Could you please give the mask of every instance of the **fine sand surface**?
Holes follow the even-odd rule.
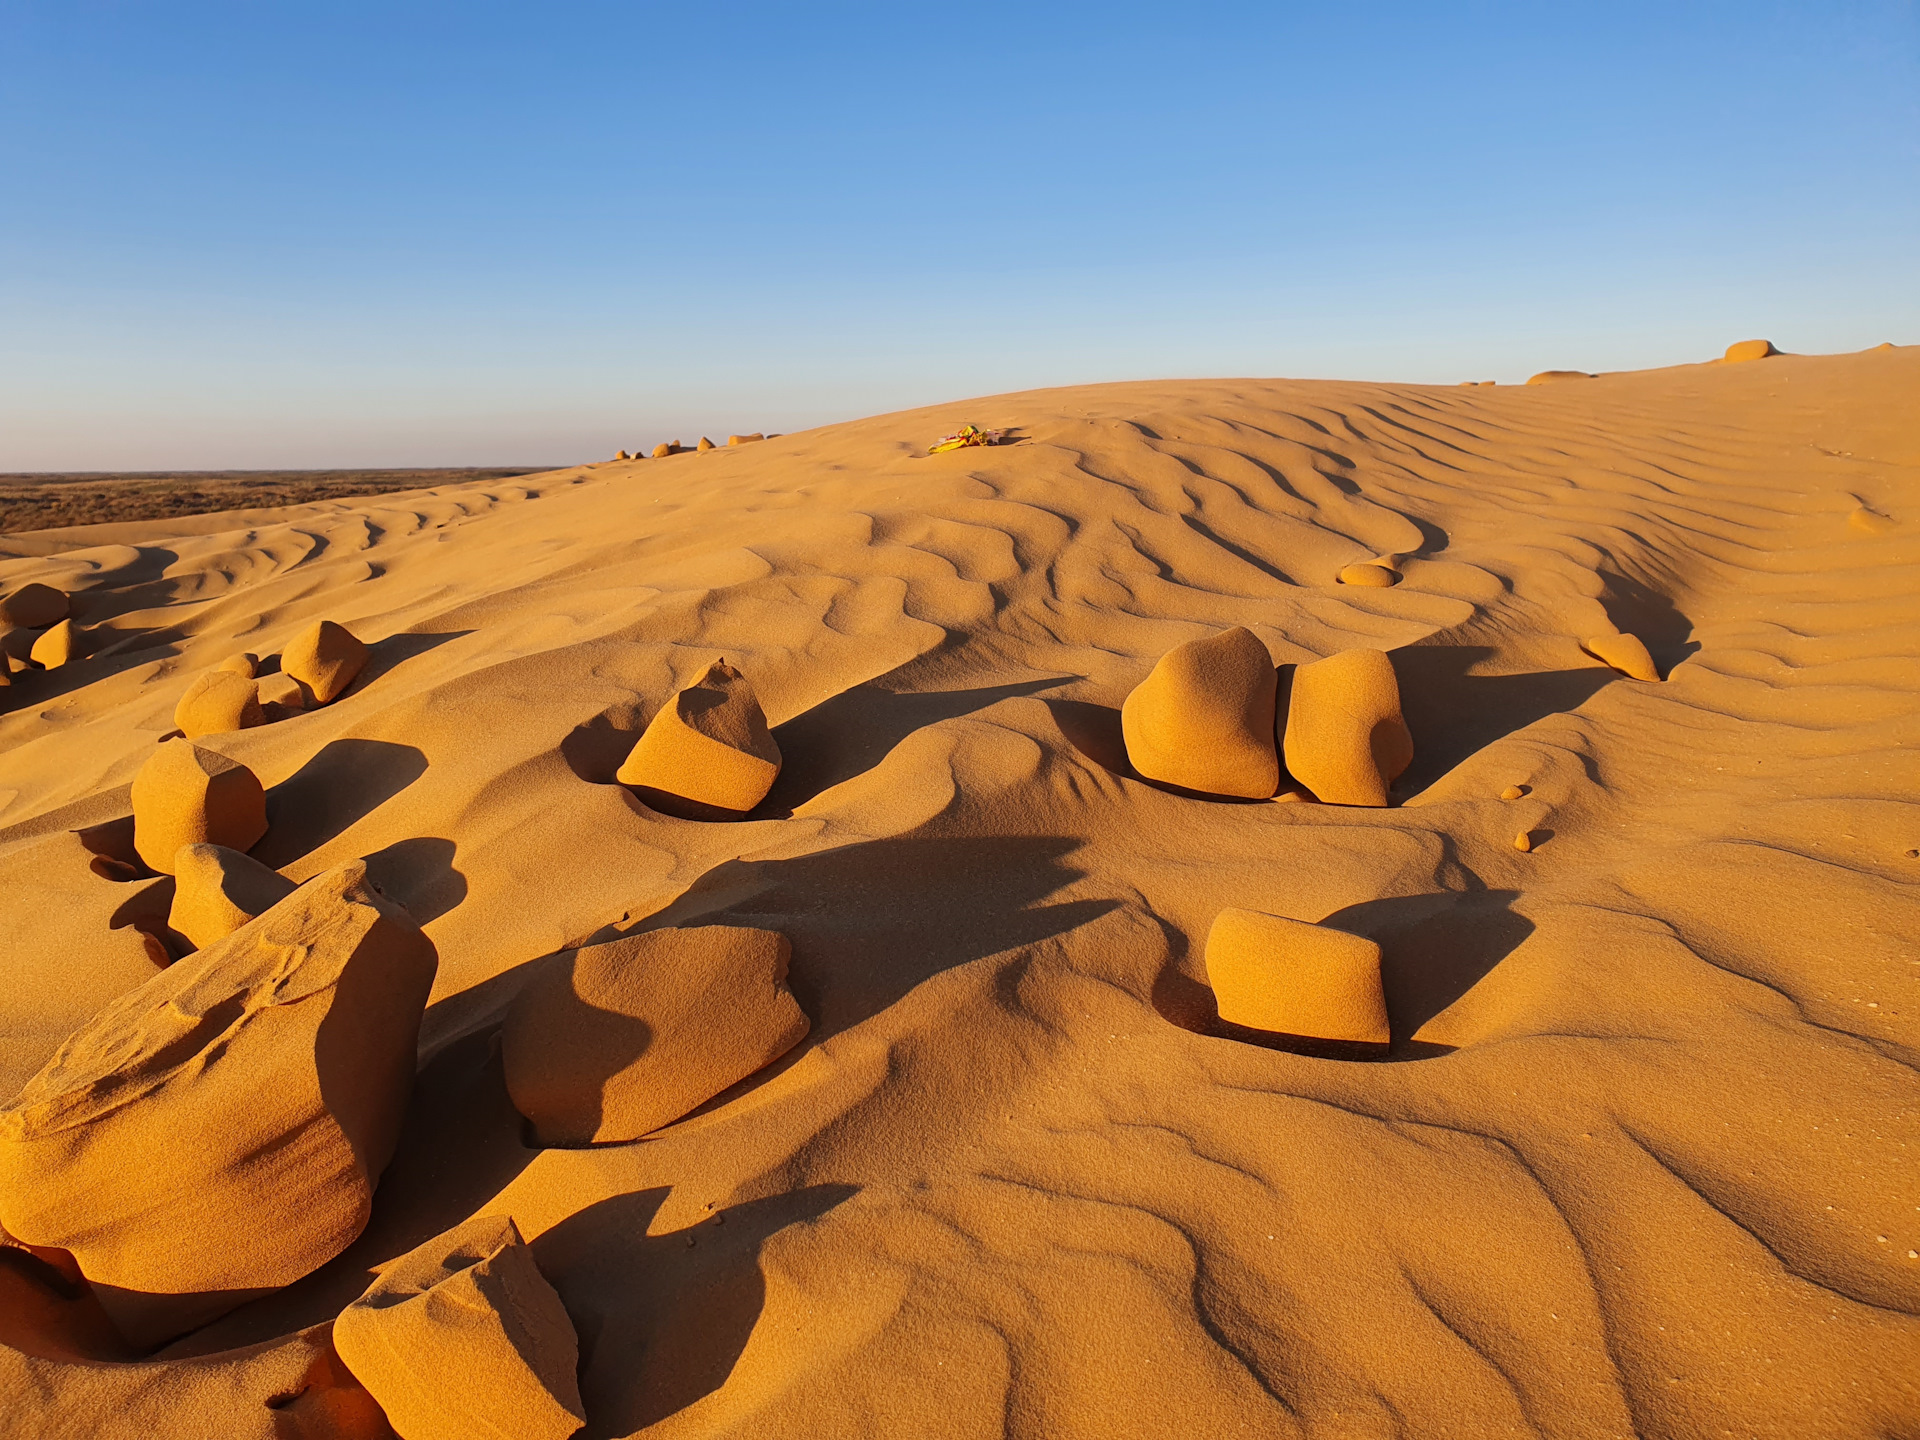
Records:
[[[323,618],[369,642],[366,670],[329,706],[193,743],[243,762],[266,784],[269,828],[252,857],[300,882],[357,860],[439,951],[412,1104],[362,1237],[320,1270],[127,1367],[0,1356],[1,1434],[265,1437],[325,1326],[401,1254],[476,1216],[511,1217],[577,1329],[586,1436],[1916,1436],[1920,1414],[1920,347],[1494,387],[1247,381],[1118,384],[975,400],[709,451],[271,512],[0,539],[0,594],[37,580],[72,592],[80,658],[0,690],[0,1095],[12,1095],[99,1009],[156,972],[126,913],[145,884],[97,876],[73,830],[128,815],[130,785],[195,677],[240,651],[271,655]],[[529,1149],[503,1082],[499,1029],[539,956],[649,928],[717,925],[781,932],[810,1033],[780,1061],[644,1141]],[[1195,798],[1132,776],[1118,709],[1167,649],[1236,625],[1288,664],[1365,646],[1391,652],[1416,753],[1385,808]],[[1202,949],[1224,908],[1322,922],[1378,942],[1393,1040],[1384,1059],[1325,1059],[1211,1034]],[[785,763],[768,798],[739,822],[663,816],[613,779],[651,715],[722,656],[752,682]],[[1580,646],[1613,628],[1642,638],[1664,682],[1626,679]],[[923,453],[965,422],[1014,432],[1003,446]],[[1334,583],[1342,567],[1398,556],[1399,583]]]

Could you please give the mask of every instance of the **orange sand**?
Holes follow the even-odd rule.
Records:
[[[324,1330],[390,1263],[478,1216],[511,1217],[577,1331],[586,1436],[1679,1436],[1860,1437],[1920,1431],[1920,348],[1483,387],[1250,381],[1124,384],[992,398],[698,452],[351,502],[0,538],[0,595],[37,581],[71,593],[77,657],[43,671],[13,630],[0,748],[0,1094],[17,1091],[77,1027],[150,976],[173,885],[131,850],[129,786],[196,676],[241,652],[276,658],[320,619],[367,642],[366,667],[333,703],[192,742],[243,763],[267,786],[267,831],[248,854],[297,882],[351,861],[424,926],[441,957],[408,1116],[363,1233],[337,1258],[134,1364],[88,1363],[100,1317],[51,1270],[7,1269],[0,1336],[48,1328],[40,1354],[0,1347],[0,1435],[269,1437],[327,1356]],[[810,1035],[779,1061],[640,1143],[535,1150],[504,1089],[497,1031],[541,956],[645,929],[703,924],[780,931]],[[1357,647],[1390,652],[1415,755],[1385,808],[1198,798],[1134,778],[1118,707],[1168,649],[1243,625],[1286,667]],[[1227,908],[1312,922],[1377,943],[1392,1045],[1384,1060],[1332,1059],[1219,1034],[1203,946]],[[613,778],[655,711],[723,655],[751,681],[785,764],[746,820],[662,816]],[[1581,647],[1615,632],[1642,640],[1664,683],[1629,680]],[[1015,443],[925,457],[926,444],[966,423],[1014,430]],[[1399,584],[1339,584],[1342,568],[1390,554]],[[173,1140],[199,1146],[183,1099]]]

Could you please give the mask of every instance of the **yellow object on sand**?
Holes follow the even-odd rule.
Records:
[[[929,448],[929,455],[975,446],[983,446],[998,443],[1007,434],[1005,430],[989,432],[969,423],[959,431],[942,438]]]

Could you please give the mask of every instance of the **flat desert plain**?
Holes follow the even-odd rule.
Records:
[[[1250,380],[1115,384],[978,399],[716,449],[301,507],[0,537],[0,594],[63,592],[68,627],[17,625],[0,726],[0,1098],[0,1217],[16,1241],[0,1271],[0,1433],[23,1436],[630,1436],[1896,1437],[1920,1431],[1920,352],[1889,347],[1490,387]],[[1143,776],[1121,707],[1170,650],[1244,629],[1278,724],[1310,663],[1350,650],[1386,652],[1413,749],[1382,805],[1205,793]],[[1340,1053],[1226,1024],[1207,939],[1226,910],[1309,923],[1376,965],[1385,1026],[1372,1048]],[[671,757],[718,745],[705,807],[673,803]],[[925,453],[965,422],[1008,432],[998,445]],[[1651,679],[1602,661],[1605,640],[1642,643]],[[240,726],[163,739],[219,699]],[[184,814],[221,850],[154,838]]]

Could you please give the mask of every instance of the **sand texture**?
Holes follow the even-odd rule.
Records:
[[[585,1437],[1653,1436],[1880,1437],[1920,1431],[1920,348],[1480,387],[1252,381],[1125,384],[987,398],[730,446],[377,499],[1,540],[0,595],[34,581],[68,593],[84,653],[0,690],[0,1092],[37,1125],[32,1175],[87,1174],[88,1196],[0,1179],[0,1223],[108,1264],[94,1286],[278,1287],[128,1366],[0,1351],[1,1434],[265,1435],[337,1320],[392,1263],[477,1218],[512,1219],[577,1335]],[[709,925],[779,933],[808,1035],[783,1055],[639,1142],[540,1147],[508,1093],[501,1028],[558,954]],[[1242,626],[1281,670],[1280,713],[1314,663],[1350,650],[1385,653],[1412,753],[1382,804],[1323,804],[1284,775],[1272,798],[1207,797],[1134,771],[1120,708],[1171,650]],[[342,1142],[320,1027],[295,1012],[345,1008],[410,1050],[385,989],[266,1005],[251,940],[359,861],[439,952],[406,1114],[384,1170]],[[129,788],[150,757],[197,744],[247,768],[264,788],[265,834],[230,844],[303,888],[239,931],[158,971],[147,948],[176,882],[138,862]],[[1364,1060],[1234,1034],[1208,987],[1207,935],[1228,909],[1308,923],[1377,945],[1389,1046]],[[652,721],[722,658],[751,685],[781,767],[744,819],[670,816],[615,777]],[[161,742],[190,683],[237,653],[273,659],[322,619],[366,642],[365,668],[332,702],[218,736]],[[235,1152],[296,1127],[313,1120],[275,1192],[340,1177],[353,1213],[202,1218],[252,1186]],[[287,1011],[272,1061],[159,1043],[159,1020],[247,1046]],[[1582,646],[1608,634],[1637,637],[1662,681],[1633,680]],[[84,1344],[86,1316],[27,1276],[18,1302]],[[925,455],[965,423],[1011,431],[1003,444]],[[1388,556],[1397,584],[1341,584],[1342,569]]]

